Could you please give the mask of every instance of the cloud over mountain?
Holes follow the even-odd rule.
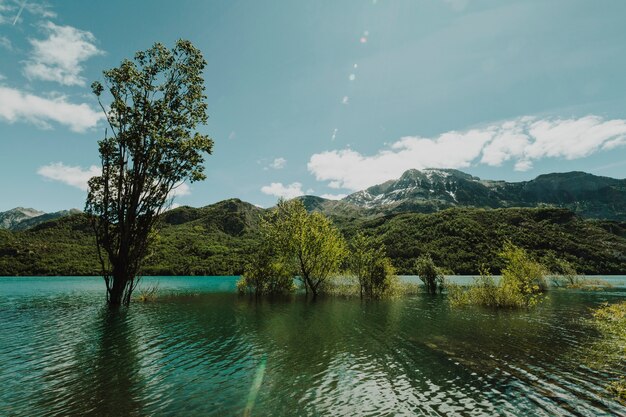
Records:
[[[312,155],[307,166],[318,181],[328,181],[329,187],[359,190],[398,177],[408,169],[439,168],[465,168],[475,164],[499,166],[508,161],[513,161],[516,170],[524,171],[532,168],[534,161],[546,158],[578,159],[588,156],[596,152],[626,145],[626,120],[620,119],[606,120],[598,116],[591,115],[580,118],[564,119],[540,119],[533,117],[525,117],[464,131],[451,131],[432,138],[413,136],[403,137],[389,147],[369,156],[350,149],[332,150]]]

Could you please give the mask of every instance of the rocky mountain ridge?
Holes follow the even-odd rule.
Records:
[[[484,180],[457,170],[447,169],[435,169],[417,170],[413,169],[407,171],[397,180],[388,181],[382,184],[373,186],[345,197],[342,201],[360,208],[371,214],[379,213],[386,214],[402,212],[414,212],[429,213],[452,207],[500,208],[517,207],[554,207],[567,208],[584,217],[603,219],[626,220],[626,180],[598,176],[583,172],[554,173],[541,175],[531,181],[513,182]]]
[[[17,230],[23,230],[28,229],[48,221],[75,214],[81,213],[81,211],[77,209],[62,210],[57,212],[49,213],[30,208],[18,207],[4,212],[0,212],[0,229]]]

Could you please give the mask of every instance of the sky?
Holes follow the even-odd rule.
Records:
[[[233,197],[264,207],[272,206],[278,198],[312,194],[334,199],[399,176],[409,168],[455,168],[486,179],[522,181],[550,172],[582,171],[618,178],[626,177],[626,3],[622,0],[589,1],[567,0],[317,0],[109,1],[105,2],[0,0],[0,212],[20,205],[49,212],[84,206],[87,179],[99,173],[97,141],[103,137],[106,124],[88,85],[108,69],[159,41],[171,48],[177,39],[188,39],[201,50],[208,63],[204,75],[210,121],[197,129],[215,139],[214,151],[205,161],[207,180],[179,187],[175,204],[199,207]]]

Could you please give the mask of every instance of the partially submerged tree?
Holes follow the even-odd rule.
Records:
[[[398,279],[396,275],[390,259],[386,256],[386,250],[384,245],[365,235],[359,232],[350,243],[350,251],[347,264],[349,271],[357,278],[360,292],[360,297],[373,299],[382,297],[392,292],[397,284]]]
[[[315,299],[329,277],[338,272],[340,266],[347,252],[346,242],[340,232],[327,217],[318,212],[308,213],[303,203],[297,200],[286,201],[282,200],[277,203],[277,208],[262,222],[262,231],[267,242],[275,246],[277,253],[292,262],[299,278],[303,283],[307,295],[310,291]]]
[[[104,85],[94,81],[92,88],[105,114],[112,135],[99,141],[102,175],[90,179],[85,211],[92,217],[99,257],[107,289],[107,302],[113,306],[128,304],[151,240],[151,234],[160,214],[169,201],[172,191],[186,180],[193,182],[204,179],[204,155],[212,152],[213,141],[207,136],[196,132],[197,125],[207,123],[207,116],[202,73],[206,63],[200,51],[188,41],[179,40],[171,50],[158,43],[146,51],[137,52],[133,60],[124,60],[119,67],[104,71]],[[103,94],[106,88],[112,101],[107,107],[103,103]]]
[[[427,292],[430,294],[436,294],[438,290],[441,293],[443,289],[445,281],[445,277],[441,269],[436,266],[430,254],[425,254],[418,258],[415,266],[417,274],[424,284]]]

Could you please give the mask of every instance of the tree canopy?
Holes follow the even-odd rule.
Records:
[[[326,216],[318,212],[308,213],[303,203],[297,200],[285,201],[280,200],[276,209],[265,218],[261,226],[261,230],[265,239],[276,247],[276,252],[289,259],[302,282],[307,293],[311,292],[314,298],[318,294],[321,288],[332,275],[338,272],[342,262],[347,254],[347,246],[341,233]]]
[[[108,121],[110,134],[98,142],[103,173],[89,180],[89,190],[85,211],[92,217],[100,261],[107,288],[107,301],[113,305],[128,303],[150,243],[150,236],[162,210],[166,207],[175,189],[187,180],[192,182],[204,179],[204,155],[212,153],[213,141],[209,137],[196,131],[197,126],[207,122],[208,117],[202,72],[206,64],[201,52],[188,41],[179,40],[173,49],[169,49],[159,43],[147,50],[136,53],[133,60],[124,60],[119,67],[104,71],[104,84],[94,81],[92,88]],[[105,99],[110,99],[110,104],[104,105]]]

